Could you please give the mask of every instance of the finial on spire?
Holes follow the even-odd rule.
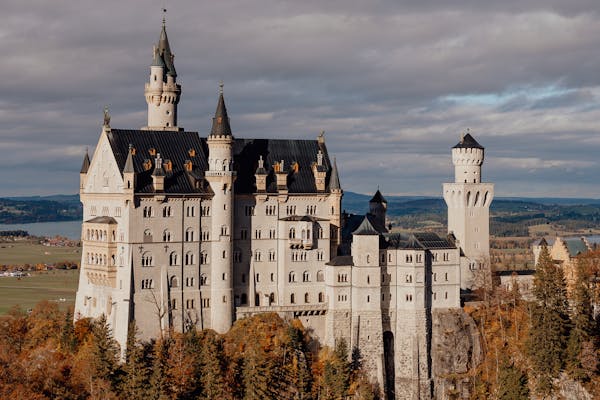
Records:
[[[219,83],[219,94],[222,95],[224,91],[223,88],[224,88],[224,84],[223,80],[220,80]]]
[[[162,10],[163,14],[162,22],[163,26],[163,28],[166,24],[166,15],[167,9],[163,6]]]
[[[110,127],[110,121],[111,117],[110,116],[109,109],[108,105],[105,105],[104,108],[103,127]]]
[[[324,134],[325,136],[325,131],[323,130],[321,130],[317,138],[318,139],[318,143],[324,143],[325,141]]]

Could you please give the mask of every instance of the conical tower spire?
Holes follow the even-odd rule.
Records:
[[[123,173],[133,173],[135,172],[133,163],[132,154],[132,144],[129,144],[128,155],[124,166]]]
[[[173,62],[174,56],[170,48],[168,37],[166,31],[166,25],[164,17],[161,30],[157,48],[158,48],[159,53],[162,57],[167,69],[166,73],[176,78],[177,74]]]
[[[87,147],[86,150],[80,173],[84,174],[87,173],[90,165],[90,160],[88,152],[88,151]]]
[[[220,86],[220,93],[216,110],[215,115],[213,121],[211,132],[211,136],[232,136],[232,133],[223,94],[223,84],[221,81]]]
[[[338,170],[337,165],[336,158],[334,158],[331,174],[329,188],[330,186],[330,190],[341,190],[341,186],[340,184]]]

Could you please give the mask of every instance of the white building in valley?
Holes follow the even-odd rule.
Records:
[[[432,233],[391,234],[386,226],[387,202],[378,190],[369,205],[370,211],[366,216],[345,215],[341,210],[342,192],[336,162],[331,157],[322,134],[313,140],[254,139],[234,137],[221,88],[211,130],[206,136],[180,128],[176,117],[182,87],[178,82],[164,22],[145,88],[148,111],[147,125],[140,129],[112,129],[107,113],[97,146],[91,159],[86,154],[80,176],[80,193],[83,209],[81,273],[75,308],[76,318],[106,316],[120,345],[125,345],[129,322],[135,319],[142,339],[156,338],[163,329],[185,330],[193,326],[225,333],[237,319],[263,312],[276,312],[284,317],[299,318],[323,344],[332,345],[341,338],[361,350],[368,370],[391,399],[429,398],[432,392],[431,363],[431,310],[460,308],[460,289],[467,287],[473,265],[489,256],[489,209],[494,186],[480,182],[483,149],[469,134],[452,150],[457,182],[444,185],[451,234],[444,238]]]

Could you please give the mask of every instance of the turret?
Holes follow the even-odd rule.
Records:
[[[267,185],[267,179],[268,173],[264,166],[264,160],[261,154],[258,161],[258,166],[255,172],[256,188],[256,192],[265,192]]]
[[[458,183],[481,183],[481,166],[484,160],[484,149],[468,132],[466,135],[462,135],[459,143],[452,148],[452,160],[455,167],[455,182]]]
[[[374,222],[379,229],[385,229],[386,216],[387,208],[387,201],[382,195],[379,188],[369,202],[369,212],[374,218]]]
[[[234,305],[233,300],[233,265],[232,261],[233,213],[234,181],[237,174],[233,170],[233,138],[223,94],[223,85],[221,84],[218,102],[210,133],[207,140],[209,169],[205,172],[205,178],[209,183],[214,194],[212,199],[213,205],[219,205],[213,207],[211,238],[211,299],[211,327],[220,334],[228,331],[233,322]]]
[[[482,182],[481,169],[484,159],[484,149],[469,133],[461,135],[460,142],[452,148],[452,160],[455,167],[455,183],[444,183],[443,188],[444,199],[448,207],[448,232],[453,234],[456,239],[456,244],[461,248],[461,252],[465,257],[461,258],[461,289],[475,288],[480,275],[488,273],[490,265],[489,246],[489,208],[494,195],[494,184]]]
[[[155,168],[152,174],[153,185],[155,192],[163,192],[164,190],[165,173],[164,169],[162,165],[162,159],[159,152],[155,160]]]
[[[80,192],[82,192],[85,186],[87,179],[87,174],[90,164],[90,160],[87,148],[86,149],[86,150],[82,165],[80,172]]]
[[[136,184],[136,176],[134,168],[133,160],[133,156],[134,150],[131,144],[129,146],[127,158],[123,170],[123,178],[124,184],[123,189],[124,193],[132,195],[134,192]]]
[[[145,85],[145,98],[148,105],[148,126],[141,128],[145,130],[170,130],[175,131],[180,130],[177,125],[177,106],[180,98],[181,90],[181,85],[176,83],[177,74],[174,65],[174,56],[171,50],[166,31],[165,22],[163,17],[163,24],[158,43],[153,50],[153,61],[150,67],[150,74],[149,81]]]

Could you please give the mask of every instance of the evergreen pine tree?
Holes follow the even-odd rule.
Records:
[[[60,343],[61,349],[65,352],[71,353],[75,351],[77,344],[77,340],[75,336],[74,323],[73,318],[73,314],[70,307],[65,314],[65,317],[60,336]]]
[[[563,367],[565,349],[567,344],[570,322],[568,314],[568,303],[566,293],[566,285],[562,269],[555,265],[546,247],[544,247],[540,254],[534,281],[533,292],[536,298],[531,311],[531,326],[528,347],[533,369],[536,375],[537,389],[540,394],[550,394],[553,389],[552,380],[558,376]]]
[[[310,367],[310,359],[304,337],[303,330],[291,324],[289,324],[287,332],[290,342],[289,351],[291,355],[291,362],[287,362],[287,380],[294,399],[306,400],[311,398],[312,378]]]
[[[156,400],[168,400],[170,396],[169,384],[167,372],[170,342],[170,337],[165,337],[158,340],[154,345],[152,357],[152,372],[150,380],[149,395],[150,398]]]
[[[224,398],[226,393],[224,380],[225,364],[222,341],[214,331],[204,331],[200,337],[200,344],[201,348],[199,355],[200,367],[199,365],[200,380],[199,385],[204,398],[211,399]]]
[[[135,400],[143,400],[147,399],[148,395],[149,377],[150,373],[146,358],[145,348],[137,342],[136,338],[137,332],[137,327],[134,321],[129,324],[128,332],[126,354],[126,361],[123,367],[124,374],[121,389],[124,398]]]
[[[577,274],[572,296],[572,314],[573,326],[570,333],[567,351],[567,370],[572,378],[583,381],[588,380],[594,373],[596,369],[595,367],[591,370],[586,367],[586,363],[582,361],[582,353],[586,344],[591,344],[592,348],[594,347],[593,338],[595,327],[591,295],[587,282],[587,276],[585,268],[585,259],[579,258],[577,264]]]
[[[95,377],[108,381],[113,389],[118,385],[120,376],[119,364],[120,352],[118,344],[112,336],[112,332],[107,322],[104,314],[94,321],[92,329],[92,352],[93,356],[92,363]]]
[[[501,364],[498,376],[498,400],[529,400],[529,392],[527,375],[522,371],[514,366],[514,364],[506,360]]]

